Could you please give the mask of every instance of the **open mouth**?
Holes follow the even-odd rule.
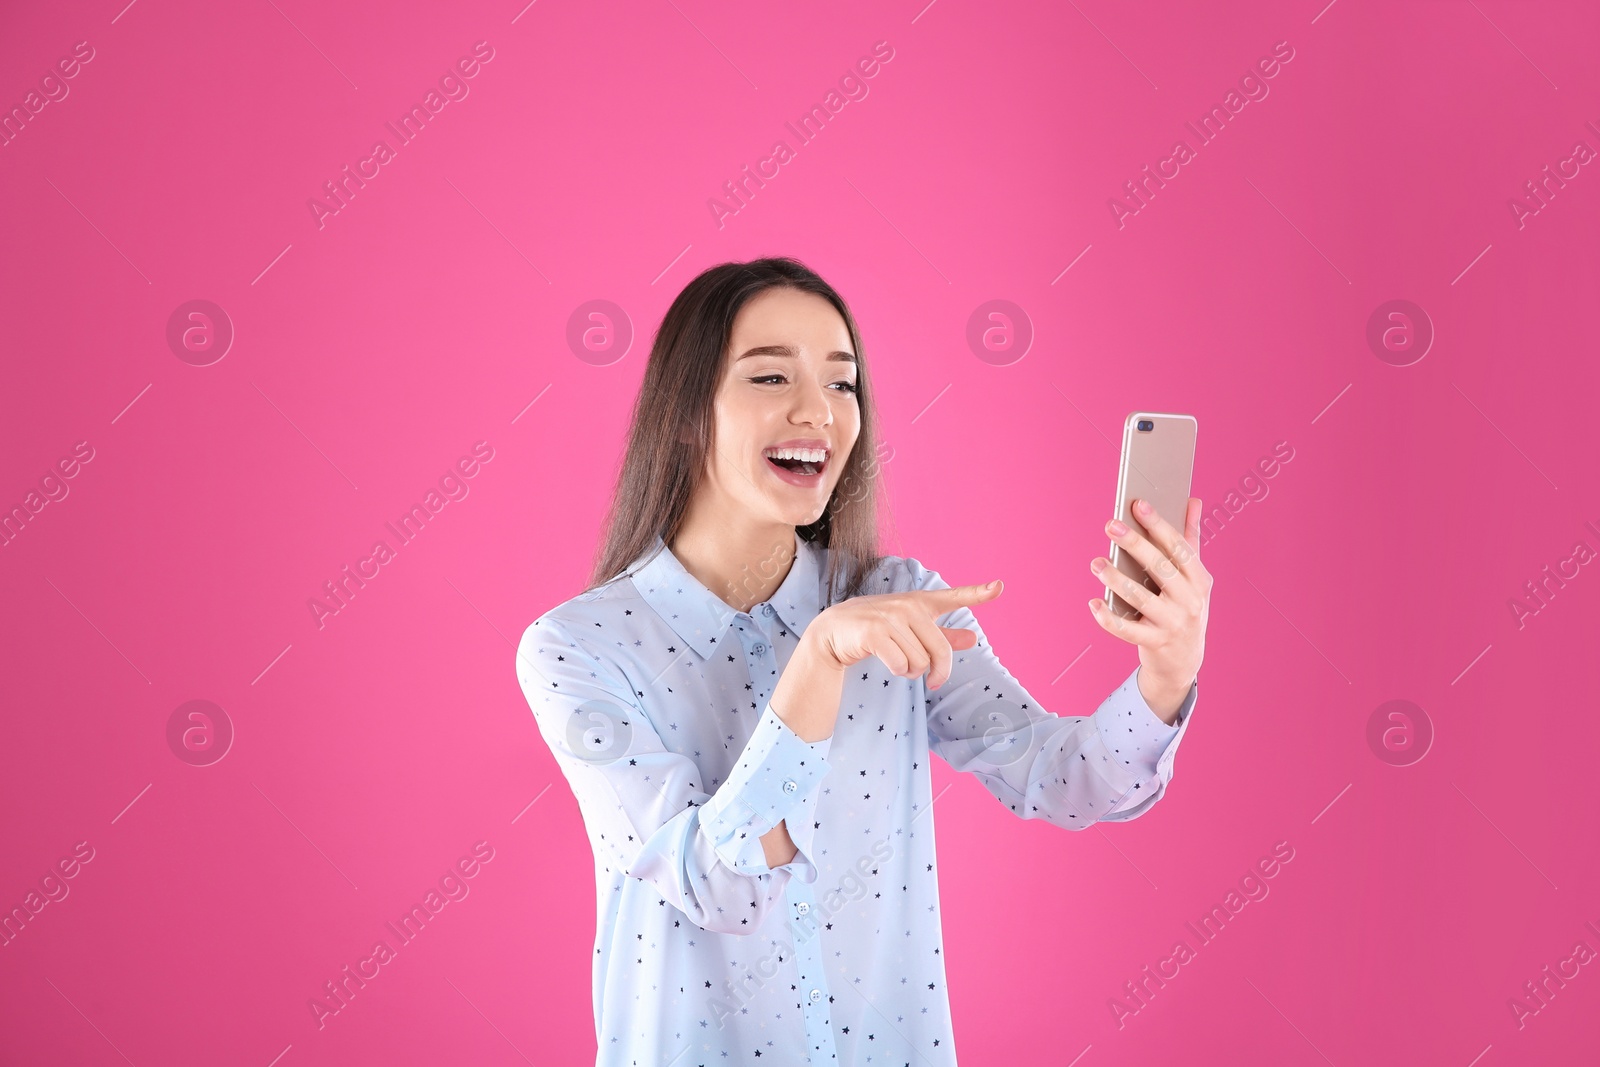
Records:
[[[825,472],[830,456],[828,449],[789,448],[774,449],[769,448],[763,453],[768,463],[777,470],[791,477],[786,480],[815,478]]]

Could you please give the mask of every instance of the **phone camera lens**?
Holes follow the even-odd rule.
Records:
[[[1137,423],[1137,429],[1141,432],[1150,432],[1153,428],[1153,421],[1149,420],[1139,420]]]

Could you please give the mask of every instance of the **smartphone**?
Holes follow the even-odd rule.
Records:
[[[1150,501],[1159,516],[1182,532],[1191,488],[1197,426],[1194,415],[1136,412],[1128,414],[1124,425],[1118,481],[1113,514],[1134,531],[1148,535],[1142,523],[1132,514],[1132,502],[1138,498]],[[1115,568],[1157,595],[1161,586],[1131,554],[1112,541],[1109,558]],[[1136,620],[1141,614],[1107,586],[1105,600],[1115,615]]]

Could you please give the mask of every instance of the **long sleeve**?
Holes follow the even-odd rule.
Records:
[[[818,786],[826,771],[831,737],[811,744],[801,740],[767,704],[728,777],[713,794],[702,789],[700,770],[690,758],[667,750],[637,698],[641,696],[615,663],[594,654],[557,619],[545,616],[527,628],[518,650],[517,675],[542,734],[577,798],[597,861],[608,860],[627,875],[646,881],[695,924],[711,932],[752,933],[772,908],[782,906],[784,888],[792,876],[807,884],[816,880],[809,833],[790,832],[799,852],[790,862],[773,869],[766,863],[760,837],[786,818],[809,829]]]
[[[1175,752],[1190,722],[1199,687],[1193,684],[1174,725],[1168,726],[1149,708],[1137,686],[1138,668],[1088,717],[1059,716],[1042,708],[999,661],[971,610],[965,606],[938,618],[938,626],[970,629],[978,636],[975,648],[955,652],[950,679],[937,691],[923,690],[931,750],[957,770],[971,772],[1020,818],[1039,818],[1066,829],[1082,830],[1096,822],[1128,820],[1142,815],[1163,795],[1172,777]],[[937,573],[908,558],[913,589],[950,588]]]

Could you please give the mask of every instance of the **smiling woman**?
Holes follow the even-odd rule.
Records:
[[[1128,676],[1091,717],[1047,713],[996,658],[970,608],[1000,596],[1000,581],[954,588],[915,558],[877,555],[877,423],[860,332],[841,296],[804,265],[782,258],[716,265],[695,278],[672,303],[656,336],[639,391],[607,529],[588,589],[540,615],[523,633],[515,669],[539,730],[576,797],[591,843],[597,892],[593,998],[599,1067],[669,1063],[956,1064],[931,826],[931,756],[976,776],[1009,813],[1071,830],[1138,817],[1162,797],[1197,694],[1184,659]],[[1199,559],[1180,552],[1186,571],[1139,605],[1153,624],[1139,639],[1189,658],[1197,642]],[[1154,547],[1130,531],[1118,540],[1152,565]],[[1150,534],[1172,551],[1179,535],[1157,519]]]
[[[859,331],[845,301],[822,279],[793,259],[775,258],[711,268],[690,283],[667,310],[636,400],[630,434],[604,541],[591,574],[591,588],[613,579],[659,538],[669,544],[697,580],[722,594],[749,587],[740,563],[781,558],[780,575],[792,559],[794,538],[832,548],[832,572],[846,597],[861,592],[864,575],[877,563],[877,426]],[[827,506],[841,482],[853,491]],[[762,598],[747,591],[741,609]]]

